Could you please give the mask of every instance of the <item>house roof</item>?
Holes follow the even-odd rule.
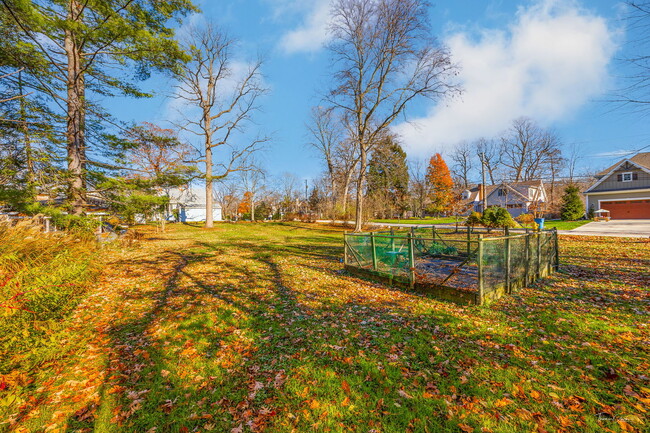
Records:
[[[614,170],[625,161],[629,161],[634,163],[647,169],[650,169],[650,152],[642,152],[644,153],[639,153],[630,158],[624,159],[619,161],[596,175],[598,179],[607,175]]]
[[[607,179],[618,169],[626,163],[630,163],[638,167],[645,172],[650,173],[650,152],[647,152],[638,154],[633,157],[628,159],[624,159],[620,161],[616,164],[612,166],[605,171],[600,173],[596,177],[597,181],[588,188],[585,192],[585,194],[590,192],[593,190]]]
[[[505,185],[508,189],[525,199],[534,199],[538,196],[532,197],[528,197],[517,188],[527,188],[543,189],[543,180],[530,180],[532,181],[509,182],[505,182],[495,185],[486,185],[486,196],[489,197],[496,189]],[[479,185],[469,190],[470,192],[469,197],[467,201],[473,202],[480,201],[479,196]]]

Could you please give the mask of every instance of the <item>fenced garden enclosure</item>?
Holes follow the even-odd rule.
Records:
[[[435,297],[460,303],[481,305],[527,285],[557,270],[559,262],[559,252],[557,231],[508,230],[460,228],[420,227],[416,228],[364,233],[348,233],[344,235],[345,269],[353,274],[366,277],[392,285],[412,288],[430,293]]]

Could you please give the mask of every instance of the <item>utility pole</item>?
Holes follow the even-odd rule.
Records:
[[[482,184],[480,193],[481,193],[483,204],[482,208],[482,212],[484,212],[487,206],[486,187],[486,183],[485,160],[485,156],[483,152],[482,152],[478,154],[481,162],[482,176]]]
[[[309,210],[308,195],[308,181],[309,180],[305,179],[305,193],[304,210],[305,214],[307,214]]]

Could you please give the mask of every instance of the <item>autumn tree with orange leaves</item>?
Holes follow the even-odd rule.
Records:
[[[251,212],[251,207],[252,193],[248,191],[247,190],[244,194],[243,198],[240,202],[238,206],[238,214],[243,215]]]
[[[426,179],[429,185],[431,191],[430,196],[431,203],[428,208],[429,212],[437,214],[443,213],[448,211],[453,201],[454,196],[453,191],[453,181],[448,166],[440,154],[436,153],[430,160],[427,170]]]

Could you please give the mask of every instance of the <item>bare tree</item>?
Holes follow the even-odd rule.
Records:
[[[311,137],[309,145],[316,150],[325,163],[327,171],[330,192],[334,198],[336,190],[336,176],[335,155],[338,147],[344,138],[344,133],[340,119],[337,118],[336,113],[332,108],[326,108],[318,106],[313,108],[310,121],[308,127]]]
[[[340,197],[342,215],[347,221],[348,211],[348,205],[350,197],[351,188],[353,187],[353,180],[358,170],[360,159],[358,148],[350,138],[347,138],[340,142],[335,151],[334,156],[336,177],[339,179],[338,183],[340,187],[340,191],[338,194]]]
[[[248,164],[255,169],[246,170],[239,172],[239,180],[244,191],[250,193],[251,221],[255,222],[255,213],[256,203],[259,197],[263,192],[265,188],[266,173],[264,169],[260,167],[258,163],[252,161]]]
[[[471,174],[474,167],[474,158],[475,156],[474,151],[468,142],[464,141],[457,145],[454,151],[451,155],[451,159],[454,163],[451,168],[452,175],[461,180],[463,188],[469,188]]]
[[[516,182],[537,179],[550,174],[555,165],[556,168],[561,158],[560,140],[554,132],[545,130],[540,127],[531,119],[523,117],[513,121],[512,127],[502,138],[502,163],[508,170],[510,179]]]
[[[281,197],[280,205],[284,213],[291,213],[297,211],[296,203],[300,196],[300,190],[298,178],[291,173],[285,172],[278,179],[278,191]]]
[[[583,159],[584,151],[580,145],[576,143],[573,143],[568,146],[568,150],[566,153],[566,163],[565,167],[569,183],[573,184],[577,174],[577,170],[579,162]]]
[[[182,128],[202,138],[203,146],[198,151],[199,157],[194,162],[204,167],[202,176],[205,180],[206,196],[206,218],[205,227],[213,227],[212,211],[213,205],[213,181],[226,178],[230,173],[254,169],[249,163],[251,154],[260,149],[261,145],[269,141],[268,137],[257,137],[248,139],[242,133],[251,122],[253,114],[259,110],[258,101],[268,90],[262,86],[260,61],[253,63],[246,69],[241,77],[235,75],[232,50],[235,42],[221,31],[208,24],[205,28],[193,28],[183,43],[185,49],[190,53],[191,59],[188,63],[182,66],[178,76],[177,97],[198,108],[198,112],[195,117],[186,116],[186,121]],[[238,146],[234,143],[237,135],[239,139],[238,143],[245,143]]]
[[[631,108],[635,111],[646,112],[650,106],[650,53],[648,49],[650,40],[650,1],[627,1],[628,13],[625,18],[628,24],[627,32],[631,35],[629,43],[634,54],[626,56],[622,60],[631,72],[629,76],[624,77],[625,85],[609,100],[623,107]]]
[[[480,156],[485,166],[486,173],[489,177],[491,184],[495,184],[499,176],[499,172],[501,167],[501,145],[496,139],[479,138],[474,144],[477,156]]]
[[[437,100],[458,90],[448,80],[456,71],[447,50],[434,45],[427,22],[428,4],[422,0],[335,0],[333,8],[333,20],[331,28],[333,39],[329,47],[338,68],[335,76],[337,85],[331,92],[329,101],[350,120],[352,128],[351,140],[357,148],[360,156],[360,164],[357,181],[355,231],[361,231],[362,227],[364,190],[369,152],[390,125],[406,108],[413,100],[420,96]]]
[[[236,215],[237,209],[239,202],[238,196],[239,190],[238,184],[233,179],[225,178],[216,182],[213,191],[213,198],[221,207],[224,218],[229,217],[231,218]]]

